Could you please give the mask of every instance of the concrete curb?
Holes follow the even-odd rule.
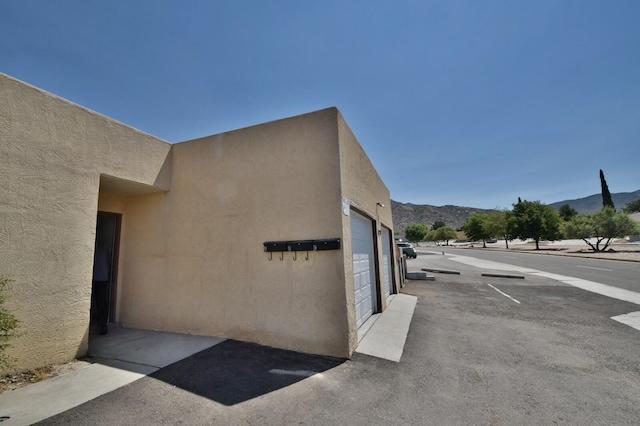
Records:
[[[412,280],[427,280],[434,281],[435,277],[427,275],[426,272],[406,272],[406,278]]]
[[[486,277],[506,278],[517,279],[523,279],[526,278],[522,275],[507,274],[489,273],[481,273],[481,276]]]
[[[428,268],[423,268],[420,270],[427,272],[437,273],[446,274],[460,275],[461,274],[460,271],[447,270]]]

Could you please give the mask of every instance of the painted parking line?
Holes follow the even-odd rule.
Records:
[[[640,305],[640,293],[608,285],[573,277],[539,271],[531,274],[538,276],[553,279],[578,288],[594,293],[600,294],[612,298]]]
[[[463,256],[452,256],[450,259],[461,263],[480,268],[488,268],[509,271],[517,271],[535,276],[552,279],[577,288],[615,299],[640,305],[640,292],[637,292],[609,285],[568,276],[541,271],[529,268],[521,267],[490,261],[485,261],[475,258]],[[640,330],[640,312],[634,312],[627,314],[610,318]]]
[[[517,304],[521,304],[521,302],[509,295],[508,294],[503,292],[491,284],[486,284],[490,287],[499,293],[513,301],[517,303]]]
[[[537,272],[537,270],[529,268],[497,262],[475,258],[466,256],[454,255],[450,255],[449,259],[466,265],[483,269],[488,269],[498,271],[514,271],[522,273],[526,273]]]
[[[277,369],[273,369],[268,371],[272,374],[291,376],[300,377],[304,377],[306,378],[311,377],[319,373],[314,371],[306,370],[289,370]]]
[[[631,313],[610,317],[614,320],[629,326],[638,330],[640,330],[640,312],[631,312]]]
[[[612,269],[608,269],[604,268],[595,267],[580,265],[576,265],[576,267],[581,268],[591,269],[604,271],[613,272],[613,270]]]
[[[640,305],[640,293],[609,285],[563,275],[551,273],[529,268],[489,261],[485,261],[480,259],[457,255],[451,257],[451,260],[479,268],[488,269],[510,271],[516,271],[530,275],[552,279],[587,291],[599,294],[616,299]]]

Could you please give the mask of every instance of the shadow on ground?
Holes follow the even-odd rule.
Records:
[[[262,346],[256,344],[227,340],[219,344],[153,373],[151,377],[228,406],[234,405],[280,389],[342,364],[346,360],[305,354]]]

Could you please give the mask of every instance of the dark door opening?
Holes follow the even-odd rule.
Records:
[[[106,334],[106,324],[115,322],[116,312],[118,252],[120,236],[121,214],[102,212],[98,212],[97,218],[92,288],[91,325],[97,326],[101,334]]]

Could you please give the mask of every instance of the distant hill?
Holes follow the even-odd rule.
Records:
[[[396,232],[403,232],[407,225],[417,223],[421,223],[430,227],[437,221],[442,221],[448,226],[458,229],[464,224],[468,216],[473,213],[486,213],[494,210],[449,205],[441,206],[407,204],[391,200],[394,227]]]
[[[580,199],[560,201],[550,204],[555,210],[559,209],[562,205],[567,204],[581,214],[585,214],[592,213],[602,208],[602,195],[598,193]],[[617,210],[621,210],[627,203],[640,199],[640,190],[636,190],[638,191],[630,192],[616,193],[612,194],[612,200]]]
[[[487,213],[494,210],[450,205],[441,206],[425,205],[419,205],[408,203],[403,203],[391,200],[392,211],[395,231],[402,233],[408,224],[421,223],[430,227],[437,221],[442,221],[447,225],[455,229],[459,229],[465,222],[468,216],[473,213]],[[594,212],[602,208],[602,195],[600,193],[578,199],[561,201],[550,204],[556,210],[563,205],[568,204],[580,214],[586,214]],[[640,199],[640,190],[632,192],[611,194],[615,207],[619,210],[625,205],[630,202]]]

